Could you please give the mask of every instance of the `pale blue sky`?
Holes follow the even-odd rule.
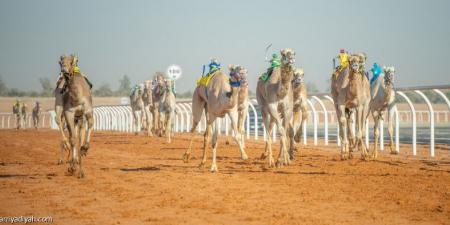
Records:
[[[218,57],[223,65],[240,64],[249,69],[251,87],[254,91],[258,75],[265,70],[264,49],[269,43],[273,43],[271,53],[286,47],[293,48],[297,53],[297,66],[304,67],[306,80],[317,84],[321,92],[326,89],[331,70],[331,58],[343,47],[352,52],[363,51],[368,54],[370,66],[374,61],[396,67],[396,86],[450,84],[450,75],[446,69],[450,62],[450,1],[406,1],[363,1],[359,0],[345,1],[242,1],[180,1],[76,1],[44,0],[40,1],[2,0],[0,4],[0,74],[9,87],[40,90],[38,77],[48,77],[55,80],[59,70],[57,61],[60,54],[77,53],[80,58],[79,65],[97,87],[108,82],[115,89],[121,76],[125,74],[129,75],[134,83],[150,79],[156,70],[165,71],[166,67],[173,63],[180,65],[184,71],[183,77],[177,82],[178,92],[193,89],[196,79],[200,76],[202,65],[207,63],[211,57]]]

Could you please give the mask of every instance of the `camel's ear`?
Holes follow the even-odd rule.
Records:
[[[234,70],[235,69],[235,65],[229,64],[228,66],[229,70]]]
[[[78,57],[76,55],[72,55],[72,66],[76,66],[78,62]]]
[[[286,53],[286,49],[281,49],[280,51],[281,55],[285,55]]]

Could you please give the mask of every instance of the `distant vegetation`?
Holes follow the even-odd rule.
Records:
[[[53,97],[53,91],[55,87],[55,83],[52,83],[49,78],[40,78],[39,80],[41,87],[41,91],[26,91],[20,90],[16,88],[8,88],[0,75],[0,96],[7,97]],[[132,86],[130,79],[126,74],[119,81],[119,86],[117,90],[112,90],[109,84],[105,83],[97,86],[94,85],[93,95],[97,97],[119,97],[128,96]],[[433,91],[423,91],[425,95],[429,98],[432,103],[445,103],[443,99],[437,94]],[[410,98],[413,103],[424,103],[423,99],[419,95],[415,93],[409,92],[405,92],[408,97]],[[306,82],[307,89],[309,94],[320,92],[315,84],[316,83],[311,82]],[[193,93],[192,89],[187,91],[177,93],[177,98],[192,98]],[[255,91],[249,90],[249,94],[250,98],[256,98]],[[397,95],[397,102],[402,103],[406,102],[403,98]],[[444,94],[450,99],[450,90],[443,90]]]

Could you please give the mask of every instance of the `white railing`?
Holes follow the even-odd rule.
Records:
[[[16,115],[12,113],[0,113],[0,129],[18,128],[17,127],[17,122]],[[41,117],[39,123],[39,128],[50,128],[51,124],[51,119],[53,118],[50,113],[51,112],[46,112],[41,114]],[[32,118],[31,113],[26,115],[26,117],[22,122],[22,128],[34,128],[34,127]]]
[[[400,125],[405,129],[411,129],[411,136],[412,154],[417,155],[417,127],[418,122],[427,123],[430,130],[429,147],[429,155],[435,157],[435,122],[449,124],[450,101],[439,89],[450,89],[450,86],[434,86],[432,87],[402,88],[397,89],[397,99],[404,98],[410,110],[401,110],[394,109],[395,141],[395,147],[398,152],[400,139],[399,133]],[[309,114],[311,115],[308,119],[303,131],[303,144],[307,144],[308,133],[312,132],[312,144],[317,146],[318,142],[319,131],[322,133],[324,144],[329,145],[330,141],[329,137],[331,128],[336,130],[335,136],[337,145],[341,145],[338,137],[339,129],[334,108],[325,102],[332,103],[332,98],[327,94],[313,94],[308,98]],[[109,131],[132,132],[137,131],[140,126],[140,122],[137,127],[134,125],[132,112],[130,107],[125,105],[118,106],[98,106],[94,108],[94,130]],[[258,106],[256,100],[252,99],[249,104],[249,109],[245,125],[246,139],[252,138],[256,140],[260,137],[266,138],[265,128],[262,124]],[[174,132],[189,132],[192,125],[192,103],[185,101],[183,102],[177,102],[176,107],[177,112],[173,122]],[[444,100],[447,105],[449,110],[445,110],[435,111],[427,96],[423,94],[422,90],[431,90],[435,92]],[[15,115],[8,113],[0,113],[0,128],[16,128],[16,120]],[[406,92],[414,93],[422,98],[427,105],[428,111],[418,111],[405,93]],[[41,119],[42,127],[57,128],[54,118],[55,115],[54,110],[43,114]],[[229,135],[231,131],[229,118],[227,116],[223,118],[219,118],[218,125],[219,133]],[[374,126],[370,115],[365,130],[366,143],[369,144],[369,128]],[[384,125],[382,122],[379,127],[380,131],[380,149],[384,150]],[[204,115],[197,129],[198,132],[203,132],[206,127],[206,121]],[[28,115],[26,121],[25,128],[32,127],[31,115]],[[273,136],[275,141],[277,137],[276,129],[274,129]]]

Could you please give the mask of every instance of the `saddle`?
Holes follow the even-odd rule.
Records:
[[[217,70],[213,72],[206,75],[207,76],[202,76],[201,78],[197,80],[196,84],[198,85],[196,86],[202,86],[207,87],[207,86],[212,78],[213,78],[218,70]]]

